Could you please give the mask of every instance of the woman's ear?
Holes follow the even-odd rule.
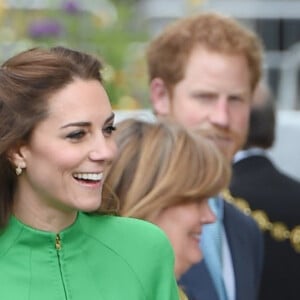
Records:
[[[170,97],[169,92],[164,82],[161,78],[155,78],[151,81],[150,86],[150,99],[152,104],[153,110],[154,111],[156,115],[162,116],[169,115],[170,113],[170,105],[171,107],[170,101]]]
[[[17,145],[8,150],[7,155],[8,158],[14,167],[15,166],[16,168],[20,168],[22,169],[26,168],[26,162],[25,158],[23,154],[23,146],[19,145]]]

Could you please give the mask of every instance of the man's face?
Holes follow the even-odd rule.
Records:
[[[230,162],[234,154],[242,147],[246,137],[248,129],[248,123],[251,100],[252,95],[251,90],[249,69],[245,58],[241,56],[237,55],[232,56],[220,54],[197,47],[193,51],[187,64],[184,78],[174,86],[173,90],[172,99],[169,93],[160,93],[160,96],[155,101],[152,86],[151,87],[153,105],[155,110],[158,115],[171,115],[180,123],[186,127],[201,131],[207,132],[207,137],[213,140]]]

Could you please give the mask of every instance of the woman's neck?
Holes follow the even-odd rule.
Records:
[[[35,204],[37,203],[32,203],[16,198],[14,201],[13,209],[13,213],[17,219],[18,219],[23,223],[29,226],[40,230],[58,233],[59,232],[73,224],[76,218],[78,211],[64,211],[54,207],[42,207]]]

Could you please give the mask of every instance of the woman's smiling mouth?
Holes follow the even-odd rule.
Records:
[[[84,172],[86,173],[74,173],[73,176],[76,180],[87,182],[98,182],[102,180],[103,176],[103,172],[96,172],[88,173]]]

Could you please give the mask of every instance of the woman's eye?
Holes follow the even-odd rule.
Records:
[[[85,131],[81,130],[77,130],[77,131],[72,132],[66,136],[68,137],[66,138],[73,140],[78,140],[85,136]]]
[[[105,127],[103,130],[105,136],[109,136],[113,133],[112,132],[116,130],[116,127],[112,125],[108,125],[110,126]]]

